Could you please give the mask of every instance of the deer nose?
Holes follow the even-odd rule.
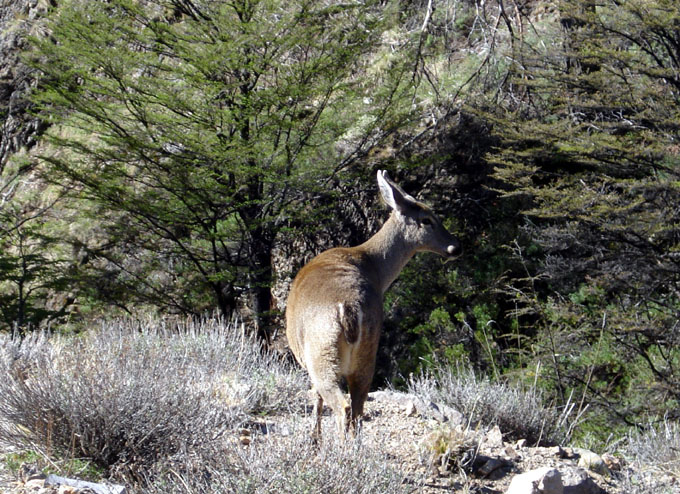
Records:
[[[453,244],[450,244],[447,248],[447,252],[450,257],[453,256],[459,255],[461,253],[461,249],[460,244],[457,242]]]

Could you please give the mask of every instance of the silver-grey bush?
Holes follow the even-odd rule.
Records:
[[[50,453],[90,458],[102,467],[131,471],[176,454],[192,450],[219,439],[224,432],[247,418],[248,414],[273,410],[291,405],[304,386],[301,378],[274,356],[265,352],[234,323],[226,324],[218,320],[207,319],[199,322],[167,323],[157,320],[143,322],[128,319],[107,322],[78,336],[36,334],[21,341],[0,335],[0,375],[7,375],[0,382],[0,440],[25,446],[33,444]]]

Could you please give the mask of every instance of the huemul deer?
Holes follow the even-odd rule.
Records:
[[[382,199],[392,210],[389,218],[378,232],[361,245],[349,248],[334,248],[321,253],[302,268],[294,279],[287,303],[286,318],[288,343],[297,360],[308,372],[317,399],[315,404],[313,436],[317,441],[321,436],[321,415],[324,400],[336,414],[340,434],[344,436],[350,430],[355,433],[373,377],[383,317],[383,295],[412,256],[419,251],[429,251],[451,258],[459,253],[459,243],[446,229],[430,208],[414,199],[388,178],[385,171],[380,170],[376,175]],[[349,404],[340,387],[341,378],[346,378],[350,396]]]

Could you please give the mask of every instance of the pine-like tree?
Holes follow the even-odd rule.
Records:
[[[327,180],[404,122],[402,99],[408,89],[408,57],[385,57],[374,70],[365,70],[390,17],[377,2],[339,4],[317,0],[287,2],[275,0],[252,1],[132,0],[94,1],[74,0],[60,3],[48,27],[50,38],[35,41],[37,51],[33,64],[41,73],[41,88],[34,97],[50,127],[51,154],[45,156],[52,182],[78,190],[83,206],[107,232],[96,242],[79,235],[80,247],[94,257],[103,257],[118,270],[117,283],[125,292],[188,313],[216,305],[224,313],[230,312],[244,293],[248,295],[264,336],[272,275],[272,249],[279,231],[304,216],[304,201],[321,191]],[[113,246],[126,250],[120,257]]]
[[[566,395],[570,387],[577,386],[595,403],[601,403],[627,421],[634,421],[647,411],[663,412],[680,399],[679,359],[680,325],[680,130],[680,9],[675,2],[664,0],[603,1],[564,0],[558,2],[557,22],[545,23],[513,44],[512,63],[499,104],[484,114],[494,122],[499,145],[490,158],[507,195],[521,196],[527,202],[528,230],[543,252],[542,270],[550,295],[538,310],[545,324],[542,342],[557,385]],[[533,293],[526,304],[535,305]]]

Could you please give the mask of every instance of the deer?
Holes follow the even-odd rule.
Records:
[[[331,248],[317,255],[299,271],[292,283],[286,307],[286,333],[289,346],[297,361],[308,373],[316,399],[314,404],[312,437],[315,442],[321,440],[321,421],[324,402],[333,410],[341,437],[347,437],[348,432],[355,437],[374,375],[377,352],[383,320],[383,300],[384,294],[414,254],[423,251],[431,251],[449,259],[455,258],[461,250],[459,241],[447,231],[442,222],[429,207],[413,198],[392,181],[384,170],[378,170],[377,180],[381,198],[391,211],[389,218],[373,236],[359,246]],[[349,403],[342,390],[341,384],[344,378],[349,391]]]

